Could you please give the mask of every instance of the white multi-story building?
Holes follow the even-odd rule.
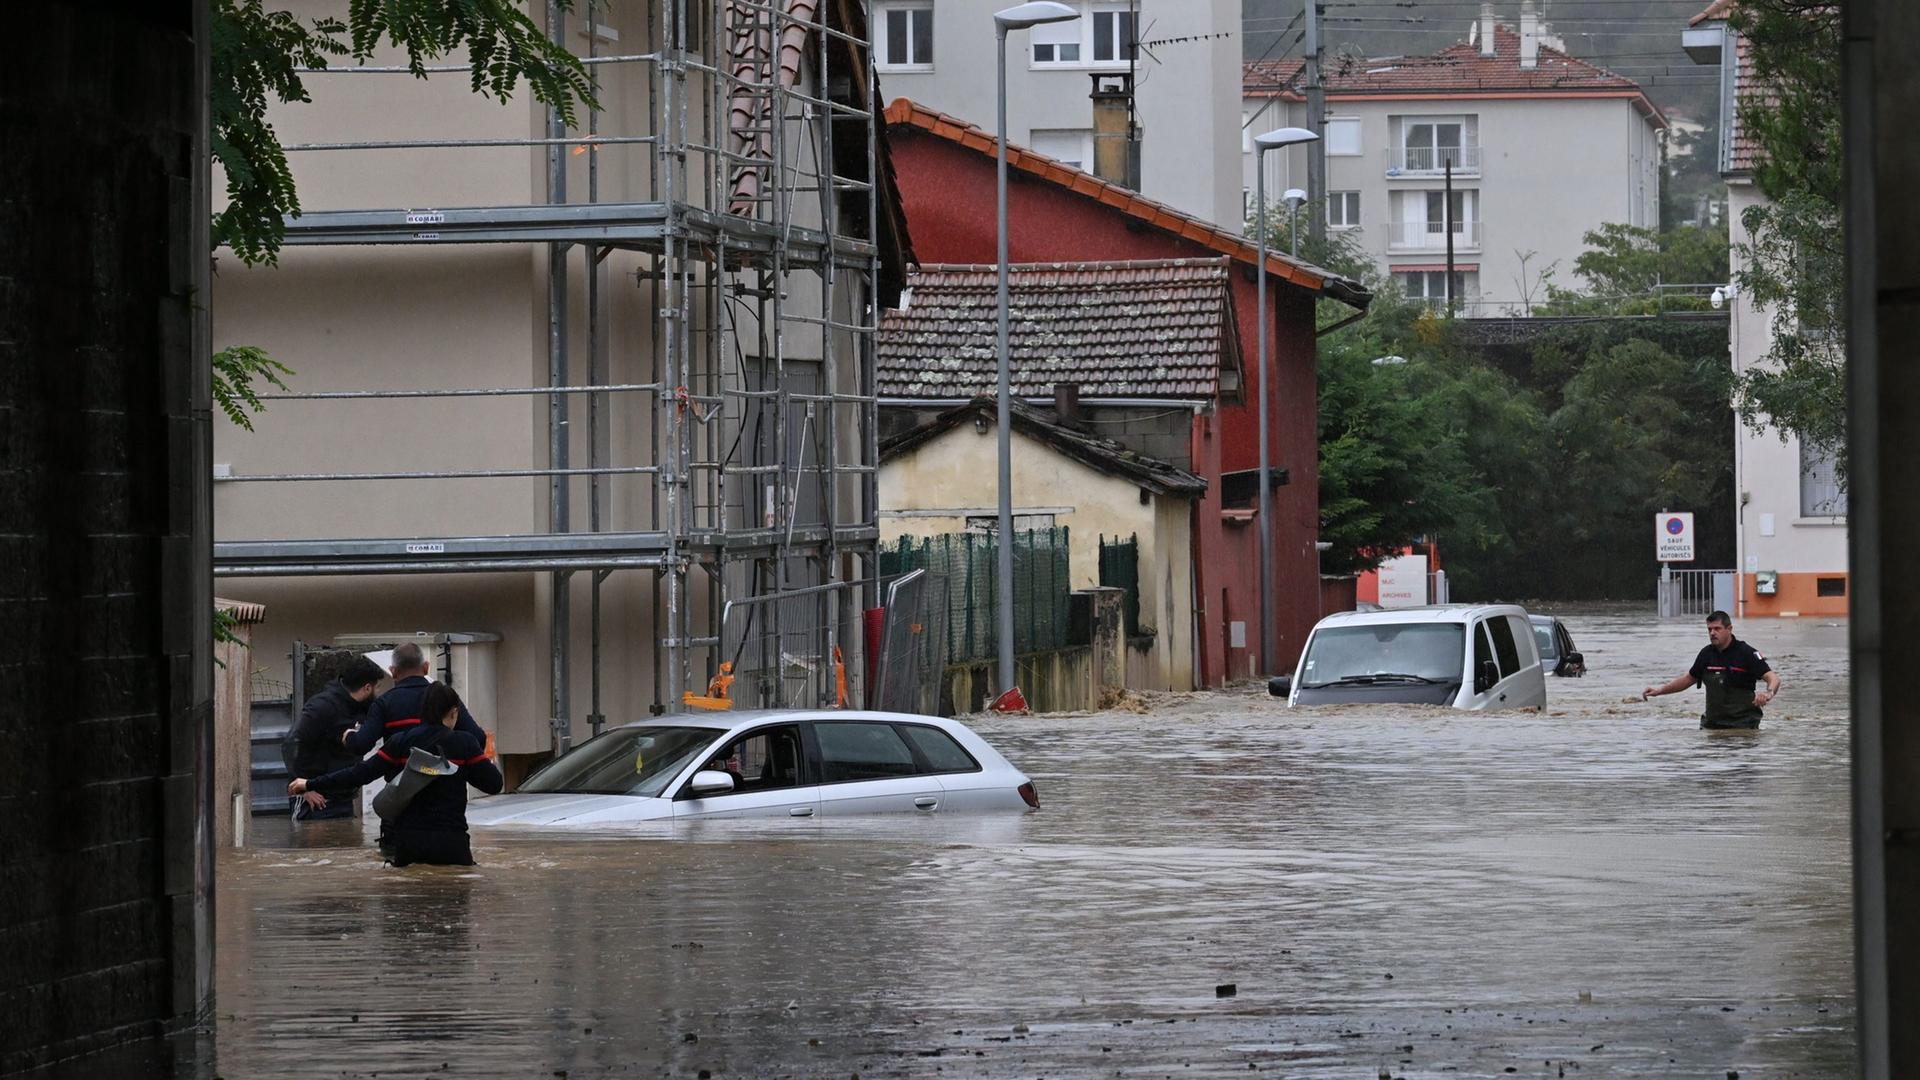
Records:
[[[1736,615],[1843,615],[1849,608],[1847,494],[1837,481],[1832,457],[1773,427],[1757,431],[1743,423],[1735,427],[1736,550],[1740,573]],[[1744,266],[1743,245],[1749,240],[1742,223],[1745,210],[1768,201],[1752,178],[1758,146],[1739,129],[1737,101],[1757,89],[1745,42],[1728,22],[1733,0],[1718,0],[1693,18],[1683,36],[1684,47],[1696,63],[1719,66],[1721,72],[1719,168],[1728,186],[1728,215],[1732,234],[1730,278],[1737,278]],[[1730,351],[1736,374],[1761,365],[1773,345],[1772,313],[1730,285]]]
[[[1545,298],[1545,281],[1573,285],[1573,264],[1585,247],[1582,235],[1610,222],[1657,228],[1663,114],[1634,81],[1566,54],[1528,8],[1515,32],[1484,9],[1466,41],[1431,55],[1363,60],[1330,58],[1323,73],[1328,226],[1349,233],[1410,296],[1440,304],[1447,295],[1447,250],[1451,234],[1456,310],[1465,315],[1522,314]],[[1307,126],[1302,59],[1245,64],[1242,154],[1247,215],[1252,215],[1256,182],[1252,135],[1287,126]],[[1302,146],[1265,154],[1269,214],[1288,188],[1308,189],[1308,154]],[[1445,171],[1452,164],[1451,198]]]
[[[1241,61],[1241,0],[1069,0],[1081,18],[1009,33],[1007,49],[1008,140],[1138,190],[1141,194],[1217,224],[1236,227],[1243,219],[1236,161],[1240,120],[1236,81]],[[994,132],[997,123],[994,12],[1010,6],[1012,0],[873,0],[872,13],[882,93],[888,99],[904,97]],[[1132,177],[1125,174],[1128,93],[1138,154]],[[1095,148],[1113,133],[1112,155],[1096,158]]]

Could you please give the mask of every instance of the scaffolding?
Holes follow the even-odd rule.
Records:
[[[863,3],[858,0],[656,0],[645,5],[649,52],[598,55],[607,0],[587,4],[588,67],[598,85],[608,64],[643,67],[651,132],[604,135],[600,107],[588,112],[586,131],[569,131],[556,110],[548,110],[545,138],[382,140],[287,145],[290,154],[520,146],[545,151],[547,202],[539,205],[309,212],[286,221],[287,246],[500,244],[544,245],[547,265],[547,385],[261,394],[262,400],[545,397],[547,461],[524,468],[297,472],[215,478],[217,483],[381,482],[544,480],[548,529],[538,535],[225,541],[215,544],[215,574],[225,577],[527,571],[551,575],[551,750],[564,753],[574,738],[572,575],[590,574],[589,728],[602,729],[602,586],[615,572],[652,575],[654,713],[673,712],[727,661],[749,706],[832,706],[838,692],[835,677],[791,678],[795,657],[837,659],[858,679],[859,611],[877,596],[878,413],[872,352],[886,274],[894,280],[904,238],[886,194],[879,112]],[[642,261],[633,285],[646,299],[651,378],[611,381],[608,253],[629,251]],[[644,147],[647,202],[602,201],[599,149],[612,146]],[[586,379],[581,383],[568,335],[569,275],[585,275]],[[621,411],[649,434],[645,460],[615,460],[608,427]],[[644,484],[625,526],[613,529],[612,486]],[[583,398],[588,428],[586,467],[573,464],[570,429]],[[569,199],[567,156],[587,153],[585,199]],[[408,74],[407,67],[324,68],[327,78]],[[564,11],[548,4],[548,33],[563,41]],[[573,510],[579,493],[588,499],[584,524]],[[468,74],[463,65],[427,69]]]

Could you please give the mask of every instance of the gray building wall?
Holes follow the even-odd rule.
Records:
[[[1397,245],[1390,226],[1405,219],[1399,196],[1444,188],[1440,176],[1388,177],[1387,169],[1398,117],[1461,116],[1470,118],[1482,153],[1479,176],[1456,176],[1455,190],[1474,192],[1467,219],[1478,223],[1478,242],[1456,235],[1456,263],[1475,263],[1479,269],[1465,281],[1463,314],[1488,316],[1523,312],[1527,304],[1545,298],[1539,276],[1551,269],[1554,283],[1563,288],[1581,288],[1572,266],[1584,249],[1583,234],[1608,223],[1658,227],[1660,132],[1629,100],[1613,98],[1569,99],[1538,98],[1389,101],[1334,97],[1328,103],[1329,118],[1357,117],[1361,126],[1361,153],[1350,156],[1328,154],[1328,192],[1360,192],[1360,222],[1354,235],[1382,273],[1397,265],[1444,263],[1444,247]],[[1289,188],[1307,189],[1306,152],[1280,149],[1266,154],[1269,214],[1285,214],[1279,196]],[[1304,104],[1247,99],[1243,107],[1258,131],[1306,123]],[[1242,154],[1243,179],[1247,192],[1255,191],[1255,159],[1250,150]]]
[[[14,31],[31,43],[0,70],[0,77],[0,287],[0,667],[9,688],[0,715],[0,859],[0,1074],[159,1036],[192,1024],[210,1004],[212,874],[208,841],[212,699],[208,375],[200,306],[207,277],[204,4],[176,1],[130,6],[45,2],[15,11]]]
[[[1189,39],[1152,45],[1136,66],[1136,111],[1142,131],[1141,193],[1228,228],[1242,221],[1236,157],[1239,135],[1242,0],[1137,0],[1142,40]],[[880,72],[882,96],[888,100],[906,97],[994,132],[997,127],[993,13],[1010,5],[1010,0],[876,0],[873,6],[876,39],[885,33],[885,11],[900,7],[932,8],[933,63],[921,66],[882,65]],[[1127,70],[1125,63],[1037,68],[1032,62],[1032,31],[1012,31],[1007,48],[1008,140],[1056,156],[1048,133],[1092,130],[1092,74]],[[1092,56],[1083,43],[1082,61]],[[1086,11],[1089,0],[1075,0]]]

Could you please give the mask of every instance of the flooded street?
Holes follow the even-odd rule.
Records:
[[[1592,675],[1551,682],[1545,714],[1468,714],[1428,707],[1288,709],[1259,691],[1159,696],[1096,715],[977,719],[973,726],[1036,779],[1044,809],[1033,815],[717,823],[614,835],[476,832],[477,869],[384,869],[356,822],[303,830],[292,847],[285,824],[256,818],[255,847],[220,855],[217,1026],[210,1065],[222,1076],[897,1076],[1218,1075],[1265,1071],[1293,1077],[1640,1076],[1842,1077],[1854,1073],[1845,624],[1794,620],[1736,625],[1782,672],[1786,688],[1757,735],[1700,732],[1698,691],[1639,704],[1638,690],[1683,672],[1706,637],[1700,625],[1615,613],[1567,619]]]

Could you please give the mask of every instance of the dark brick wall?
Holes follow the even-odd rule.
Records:
[[[0,70],[0,1018],[0,1073],[182,1029],[202,1015],[210,985],[211,878],[205,841],[207,732],[211,715],[208,439],[203,315],[193,301],[205,292],[204,75],[193,0],[68,3],[38,0],[10,14],[11,54]]]

